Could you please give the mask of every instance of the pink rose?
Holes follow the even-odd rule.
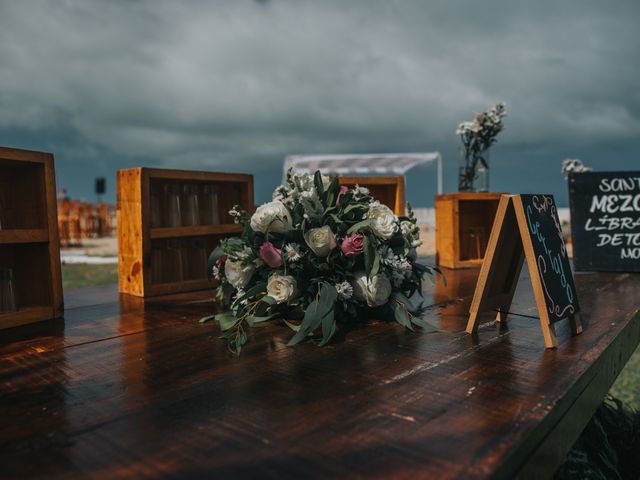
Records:
[[[341,244],[341,249],[345,256],[350,257],[356,256],[362,253],[364,248],[364,235],[360,233],[356,233],[344,238]]]
[[[227,258],[227,256],[225,255],[223,255],[215,261],[215,266],[218,268],[220,268],[223,263],[226,262]]]
[[[277,268],[282,266],[282,254],[281,250],[275,247],[271,242],[267,241],[262,244],[259,250],[260,257],[266,264],[272,268]]]
[[[346,193],[349,189],[347,186],[341,185],[340,188],[336,201],[336,205],[338,205],[340,201],[342,195]]]

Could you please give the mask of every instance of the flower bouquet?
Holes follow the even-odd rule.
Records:
[[[316,171],[315,175],[287,175],[287,185],[276,188],[272,201],[261,206],[251,215],[236,206],[229,213],[244,227],[240,238],[225,238],[209,257],[209,270],[212,277],[219,281],[217,297],[229,310],[225,313],[203,318],[203,322],[215,318],[219,323],[230,350],[237,354],[247,341],[246,328],[272,319],[280,319],[295,332],[288,345],[309,339],[322,346],[329,342],[339,324],[358,321],[374,315],[383,319],[392,318],[411,331],[416,326],[429,330],[436,329],[420,317],[424,307],[412,303],[409,298],[421,291],[423,277],[433,278],[438,269],[416,263],[416,247],[421,244],[414,214],[409,204],[407,216],[398,217],[386,206],[372,198],[366,188],[340,186],[337,177],[332,180]]]
[[[455,131],[460,136],[462,143],[460,159],[459,178],[458,185],[461,192],[489,191],[489,173],[488,150],[496,141],[497,135],[504,129],[503,118],[506,114],[505,104],[500,102],[493,107],[483,112],[477,114],[472,122],[462,122]]]

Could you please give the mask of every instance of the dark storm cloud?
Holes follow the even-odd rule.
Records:
[[[260,200],[278,179],[282,160],[288,153],[441,150],[450,162],[448,186],[453,187],[457,123],[500,99],[508,103],[507,129],[494,153],[498,183],[532,169],[531,165],[547,162],[554,175],[563,156],[582,156],[593,164],[613,146],[631,153],[638,145],[640,130],[640,94],[637,86],[640,37],[635,33],[640,11],[638,2],[532,2],[502,1],[291,2],[273,1],[184,2],[154,1],[123,2],[0,2],[0,144],[54,150],[60,179],[81,190],[80,181],[99,173],[111,175],[116,168],[146,164],[188,168],[234,169],[266,174],[267,183],[259,188]],[[620,167],[629,166],[630,156],[623,154]],[[528,164],[513,164],[516,155]]]

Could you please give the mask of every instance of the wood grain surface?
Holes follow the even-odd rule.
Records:
[[[5,330],[0,339],[0,478],[413,478],[545,478],[551,474],[575,440],[640,340],[640,276],[628,274],[577,274],[576,284],[583,311],[584,333],[573,338],[567,320],[557,323],[558,350],[545,349],[525,268],[506,322],[495,323],[495,312],[487,312],[476,336],[464,332],[478,269],[446,271],[448,283],[424,288],[429,317],[445,331],[431,334],[412,333],[393,323],[373,322],[344,329],[323,349],[310,344],[285,347],[292,331],[277,323],[250,330],[250,341],[238,359],[228,352],[214,323],[199,325],[197,319],[213,311],[207,291],[145,301],[117,295],[112,285],[68,293],[64,319]]]

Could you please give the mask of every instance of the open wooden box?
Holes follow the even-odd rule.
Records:
[[[0,328],[6,328],[34,322],[63,316],[63,299],[61,279],[59,243],[57,225],[54,160],[53,154],[0,147],[0,270],[11,270],[13,278],[11,282],[16,311],[0,313]]]
[[[253,175],[144,168],[135,168],[117,171],[117,207],[119,270],[119,292],[142,297],[147,297],[213,288],[207,278],[206,263],[209,254],[223,238],[241,233],[241,226],[233,223],[233,219],[228,212],[236,203],[251,213],[254,209]],[[194,218],[188,200],[191,191],[200,196],[198,214]],[[209,202],[214,191],[217,201]]]
[[[405,215],[405,187],[404,176],[339,176],[340,184],[350,187],[357,185],[368,188],[372,197],[379,201],[393,210],[397,216]]]
[[[436,236],[436,251],[437,261],[440,266],[451,268],[467,268],[480,266],[482,263],[495,217],[500,198],[503,193],[448,193],[435,196]]]

